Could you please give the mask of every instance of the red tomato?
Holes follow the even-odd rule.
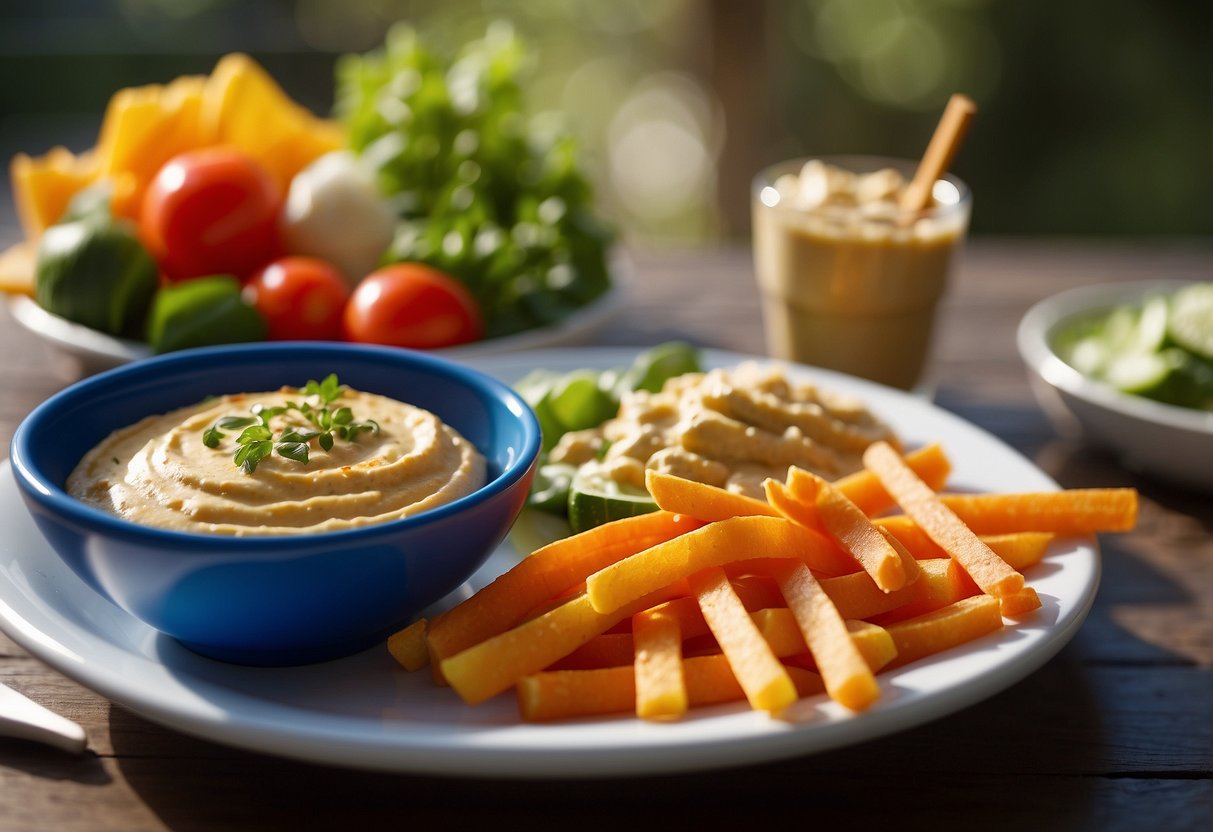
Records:
[[[219,146],[182,153],[170,159],[156,174],[145,195],[141,206],[140,227],[142,238],[170,281],[215,274],[231,274],[242,280],[279,254],[277,223],[283,199],[273,179],[264,169],[238,151]]]
[[[244,299],[258,310],[268,324],[268,338],[272,340],[337,340],[342,338],[344,310],[350,294],[347,282],[335,267],[322,260],[304,257],[285,257],[271,263],[253,275],[242,290]]]
[[[417,263],[401,263],[384,267],[371,273],[356,286],[344,312],[344,334],[348,340],[420,349],[440,348],[477,340],[484,334],[478,305],[465,287],[453,278],[433,268]]]

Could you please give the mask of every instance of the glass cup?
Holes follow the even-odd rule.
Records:
[[[971,208],[971,192],[962,181],[948,174],[933,185],[934,204],[923,212],[903,212],[893,201],[865,200],[896,179],[887,175],[867,182],[856,199],[843,198],[820,201],[821,188],[837,184],[815,166],[811,176],[799,176],[808,158],[779,163],[762,171],[754,180],[752,198],[753,243],[756,273],[761,295],[767,347],[770,356],[844,372],[910,391],[923,384],[937,305],[946,288],[953,257],[966,238]],[[891,169],[909,183],[917,165],[915,161],[869,156],[819,157],[826,166],[859,175]],[[845,174],[829,174],[848,181]]]

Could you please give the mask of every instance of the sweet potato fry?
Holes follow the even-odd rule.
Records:
[[[892,508],[895,502],[878,479],[869,471],[863,470],[836,480],[833,485],[870,517]],[[907,453],[904,458],[907,465],[934,490],[938,491],[944,487],[951,472],[951,463],[939,444],[932,444]],[[795,473],[790,474],[789,484],[795,494],[802,486],[801,471],[795,468]]]
[[[852,559],[834,543],[821,534],[781,518],[762,516],[732,518],[712,523],[618,561],[589,576],[586,581],[587,594],[595,610],[607,612],[703,569],[753,557],[779,557],[800,559],[816,571],[826,574],[853,569]]]
[[[779,712],[794,702],[798,696],[795,686],[785,669],[772,652],[732,588],[723,570],[714,566],[692,574],[689,581],[705,619],[752,707],[758,710]]]
[[[441,673],[467,704],[477,704],[511,687],[522,677],[541,671],[623,619],[667,599],[662,593],[653,593],[607,613],[596,612],[586,596],[579,596],[551,611],[490,638],[441,661]]]
[[[852,710],[865,710],[879,697],[879,688],[869,667],[855,646],[844,622],[833,603],[804,564],[799,563],[781,569],[776,575],[780,588],[808,646],[831,698]]]
[[[958,561],[984,592],[997,596],[1014,594],[1024,587],[1023,576],[1000,559],[974,532],[940,501],[939,496],[908,467],[897,452],[885,442],[876,442],[864,452],[864,465],[879,478],[884,487],[910,517],[940,546]]]
[[[999,534],[1023,531],[1050,532],[1063,535],[1129,531],[1135,526],[1138,508],[1138,493],[1132,488],[1092,489],[1074,489],[1052,492],[983,494],[941,494],[940,500],[977,534]]]
[[[999,600],[988,595],[980,594],[956,602],[944,608],[904,621],[890,624],[887,629],[897,648],[897,655],[885,668],[898,667],[967,642],[1000,629],[1003,625]]]
[[[636,716],[649,719],[664,719],[677,718],[686,712],[688,705],[681,650],[682,640],[678,616],[658,608],[635,614],[632,618],[632,629],[635,648],[634,668],[636,692]]]
[[[636,700],[634,671],[630,666],[588,670],[569,670],[544,672],[525,677],[517,683],[517,696],[521,715],[524,720],[532,722],[548,721],[583,716],[625,713],[633,710]],[[683,664],[689,706],[694,707],[744,700],[745,695],[723,654],[687,658]],[[789,666],[786,670],[795,685],[799,696],[809,696],[822,692],[824,687],[819,676],[811,671]]]
[[[697,521],[665,512],[657,512],[611,522],[555,542],[536,551],[468,599],[439,616],[430,623],[428,637],[431,653],[441,660],[505,631],[522,621],[526,615],[607,565],[703,525]]]
[[[776,511],[765,502],[713,486],[649,469],[646,473],[646,487],[658,507],[666,511],[688,516],[704,522],[712,522],[738,516],[764,515],[776,516]]]
[[[408,671],[413,672],[425,667],[429,662],[429,655],[426,645],[427,619],[420,618],[401,630],[389,636],[387,644],[390,654]]]

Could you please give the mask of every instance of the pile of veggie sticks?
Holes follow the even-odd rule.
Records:
[[[463,603],[429,621],[419,620],[388,640],[391,653],[410,671],[431,665],[436,682],[450,685],[467,704],[478,704],[514,687],[523,719],[534,721],[631,711],[644,718],[673,719],[697,705],[745,699],[756,709],[778,714],[801,697],[823,692],[847,708],[861,712],[879,699],[878,673],[970,641],[1033,612],[1041,603],[1022,573],[1041,560],[1053,536],[1128,530],[1136,523],[1137,495],[1133,489],[1086,489],[1038,493],[962,495],[941,493],[952,467],[941,447],[933,444],[903,456],[887,443],[875,443],[864,455],[865,470],[831,483],[799,469],[790,469],[786,482],[766,481],[766,502],[669,475],[649,471],[648,486],[661,511],[614,522],[542,547]]]

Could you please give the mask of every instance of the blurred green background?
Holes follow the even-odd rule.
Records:
[[[0,6],[0,154],[43,153],[58,143],[78,151],[93,145],[106,101],[119,87],[168,81],[183,73],[207,73],[223,53],[242,50],[256,57],[296,99],[323,115],[333,108],[333,64],[340,54],[375,49],[393,21],[408,20],[436,43],[452,47],[483,34],[490,21],[509,21],[532,48],[531,107],[537,117],[558,113],[576,132],[605,214],[633,241],[656,245],[696,245],[748,234],[750,178],[763,166],[787,157],[848,152],[919,156],[950,93],[963,90],[977,100],[979,112],[953,170],[975,190],[974,235],[1207,235],[1213,226],[1213,8],[1206,2],[1116,0],[1070,2],[967,0],[539,0],[512,3],[476,0],[12,0]],[[3,245],[18,237],[10,199],[0,209]]]

